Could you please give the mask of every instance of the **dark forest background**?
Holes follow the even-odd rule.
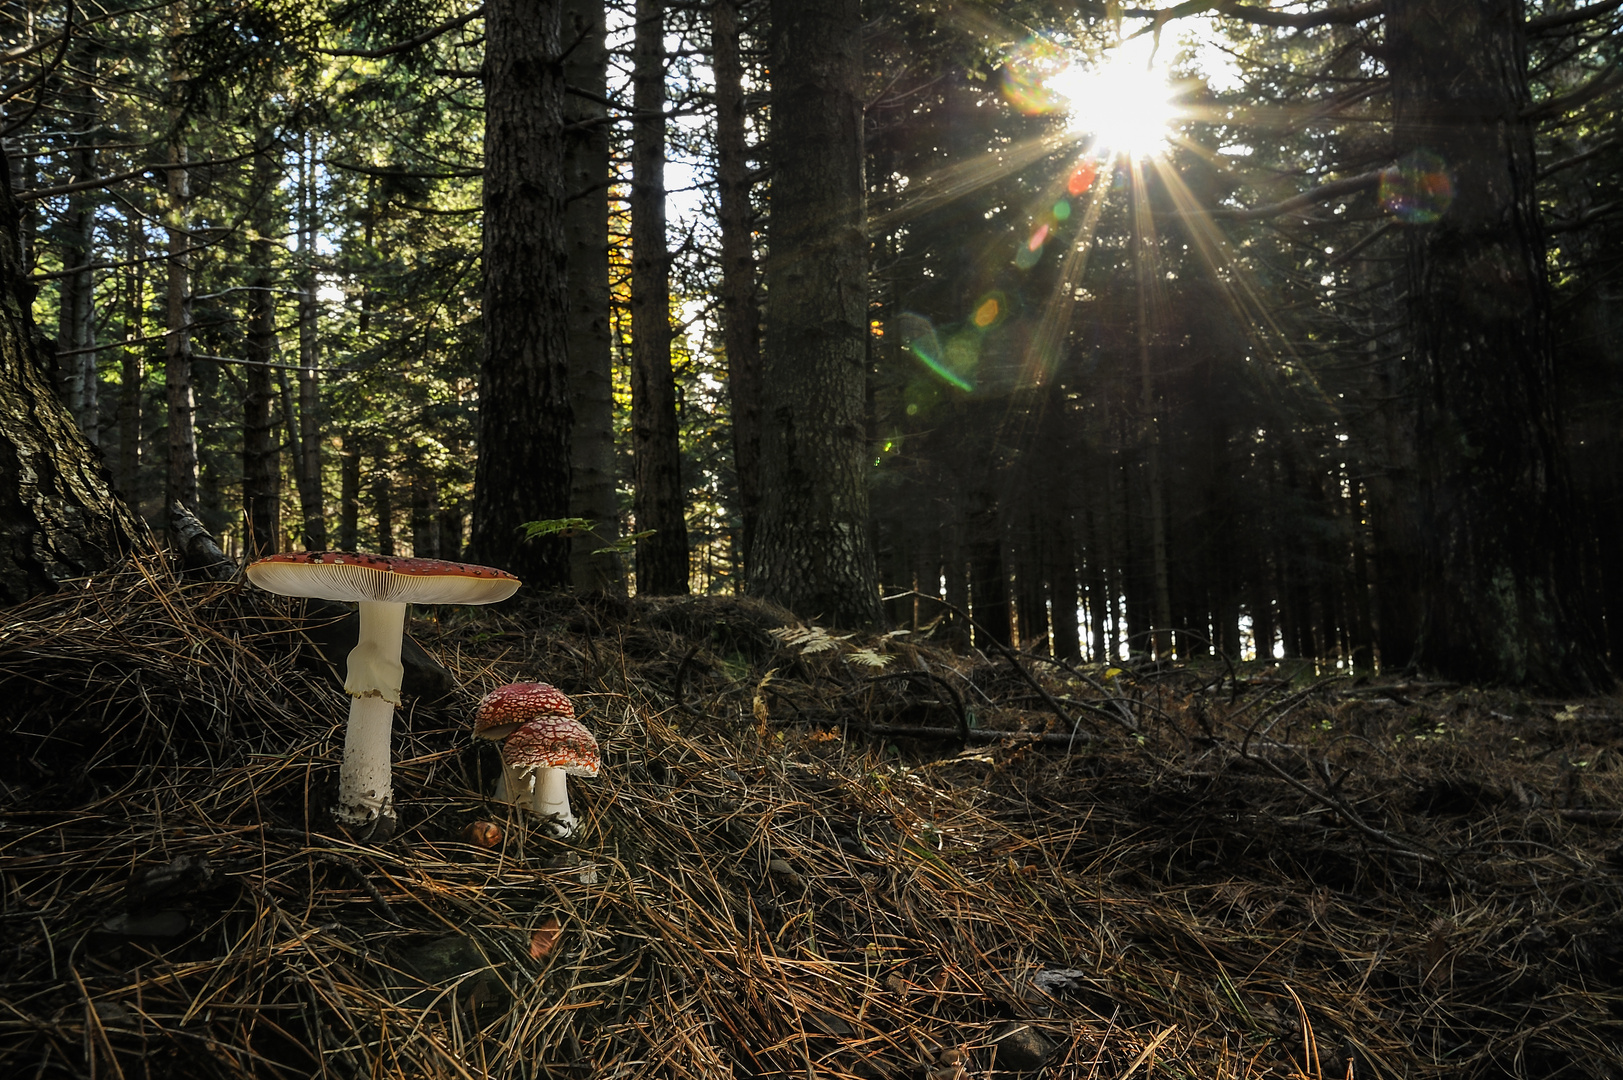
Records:
[[[129,508],[161,528],[178,502],[241,557],[305,546],[495,562],[541,587],[762,595],[829,623],[881,623],[1100,663],[1135,655],[1308,660],[1321,671],[1406,668],[1576,692],[1604,688],[1623,644],[1623,284],[1620,2],[1189,3],[1152,11],[1089,3],[767,2],[326,0],[4,1],[3,142],[16,214],[17,295],[33,310],[38,364]],[[1087,67],[1134,34],[1154,35],[1177,76],[1177,131],[1153,156],[1106,156],[1041,97],[1042,78],[1068,63]],[[10,374],[7,412],[36,412]],[[32,483],[13,450],[10,486]]]

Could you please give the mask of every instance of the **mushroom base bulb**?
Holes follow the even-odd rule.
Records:
[[[544,825],[556,838],[566,838],[574,834],[579,823],[569,806],[566,771],[558,768],[531,767],[505,770],[504,782],[506,799],[515,805],[544,819]]]
[[[392,802],[390,752],[392,720],[394,704],[378,696],[352,697],[349,720],[346,729],[344,756],[339,779],[338,802],[334,815],[339,823],[352,828],[373,825],[381,819],[393,819],[395,815]]]

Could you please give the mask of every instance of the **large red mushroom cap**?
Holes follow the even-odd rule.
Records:
[[[575,776],[596,777],[600,771],[600,759],[597,741],[589,731],[571,716],[552,715],[532,719],[508,736],[502,746],[503,762],[514,771],[555,768]]]
[[[488,693],[479,703],[475,717],[475,737],[495,740],[507,738],[528,722],[538,719],[557,718],[573,722],[575,713],[571,700],[555,687],[547,683],[526,682],[503,685]]]
[[[521,586],[515,575],[496,568],[434,559],[406,558],[363,553],[323,551],[283,553],[256,560],[247,567],[248,579],[261,588],[284,595],[353,602],[368,601],[428,604],[485,604],[507,599]]]

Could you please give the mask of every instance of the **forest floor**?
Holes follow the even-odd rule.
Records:
[[[384,842],[344,835],[320,809],[334,776],[346,700],[288,603],[236,584],[181,582],[154,556],[3,613],[0,635],[0,1058],[17,1077],[883,1077],[938,1080],[988,1077],[1623,1078],[1623,701],[1559,701],[1403,679],[1316,677],[1271,666],[1066,668],[1029,656],[951,650],[920,634],[838,637],[760,604],[720,598],[586,603],[563,597],[437,612],[409,629],[455,678],[442,697],[407,701],[394,740],[400,829]],[[568,843],[547,838],[488,797],[497,752],[468,734],[473,703],[495,684],[538,678],[568,691],[603,747],[604,775],[570,784],[582,828]],[[464,838],[480,819],[503,829],[493,849]]]

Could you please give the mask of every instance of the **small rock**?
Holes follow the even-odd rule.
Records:
[[[210,889],[216,882],[216,873],[206,858],[182,855],[165,864],[138,868],[131,876],[126,888],[126,903],[132,911],[157,906],[160,902],[193,895]]]
[[[995,1052],[994,1067],[1000,1070],[1020,1072],[1032,1072],[1042,1067],[1054,1050],[1054,1045],[1040,1033],[1027,1024],[1011,1022],[1000,1025],[991,1035],[992,1048]]]

